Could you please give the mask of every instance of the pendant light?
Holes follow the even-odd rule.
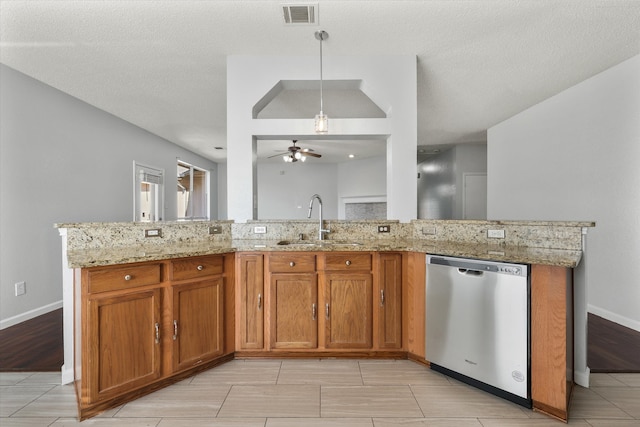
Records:
[[[315,117],[315,132],[319,134],[324,134],[328,133],[328,117],[324,114],[323,109],[323,64],[322,47],[323,41],[327,39],[329,36],[327,32],[323,30],[315,31],[315,37],[320,43],[320,112]]]

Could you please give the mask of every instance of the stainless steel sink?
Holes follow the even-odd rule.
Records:
[[[332,246],[362,246],[363,244],[358,242],[346,241],[337,241],[325,240],[321,242],[321,245]]]
[[[336,241],[332,240],[312,241],[294,241],[284,240],[277,243],[278,246],[286,246],[307,247],[330,246],[362,246],[362,243],[349,241]]]
[[[319,244],[314,242],[304,241],[288,241],[284,240],[278,242],[277,245],[282,246],[308,246],[306,247],[314,246],[318,246]]]

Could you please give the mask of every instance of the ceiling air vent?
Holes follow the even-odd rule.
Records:
[[[282,5],[283,13],[285,24],[317,24],[317,4],[290,4],[288,5]]]

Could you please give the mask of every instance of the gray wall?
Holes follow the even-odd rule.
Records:
[[[217,165],[131,124],[0,64],[0,215],[0,326],[4,328],[61,306],[62,294],[61,274],[62,269],[60,236],[52,224],[63,222],[112,221],[131,221],[133,217],[133,161],[164,168],[167,176],[175,175],[177,158],[211,171],[212,180],[211,215],[217,216]],[[165,185],[165,219],[176,219],[176,193],[171,185]],[[27,294],[19,297],[14,296],[14,283],[26,280]]]
[[[490,219],[565,220],[595,220],[596,227],[588,230],[586,256],[583,264],[586,279],[588,308],[590,312],[640,331],[640,289],[636,267],[640,258],[640,56],[635,56],[499,124],[488,131],[489,166],[488,171],[488,211]]]

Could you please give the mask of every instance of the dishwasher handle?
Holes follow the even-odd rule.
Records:
[[[462,274],[468,276],[480,277],[484,275],[484,272],[482,271],[466,269],[467,268],[458,268],[457,270],[459,274]]]

